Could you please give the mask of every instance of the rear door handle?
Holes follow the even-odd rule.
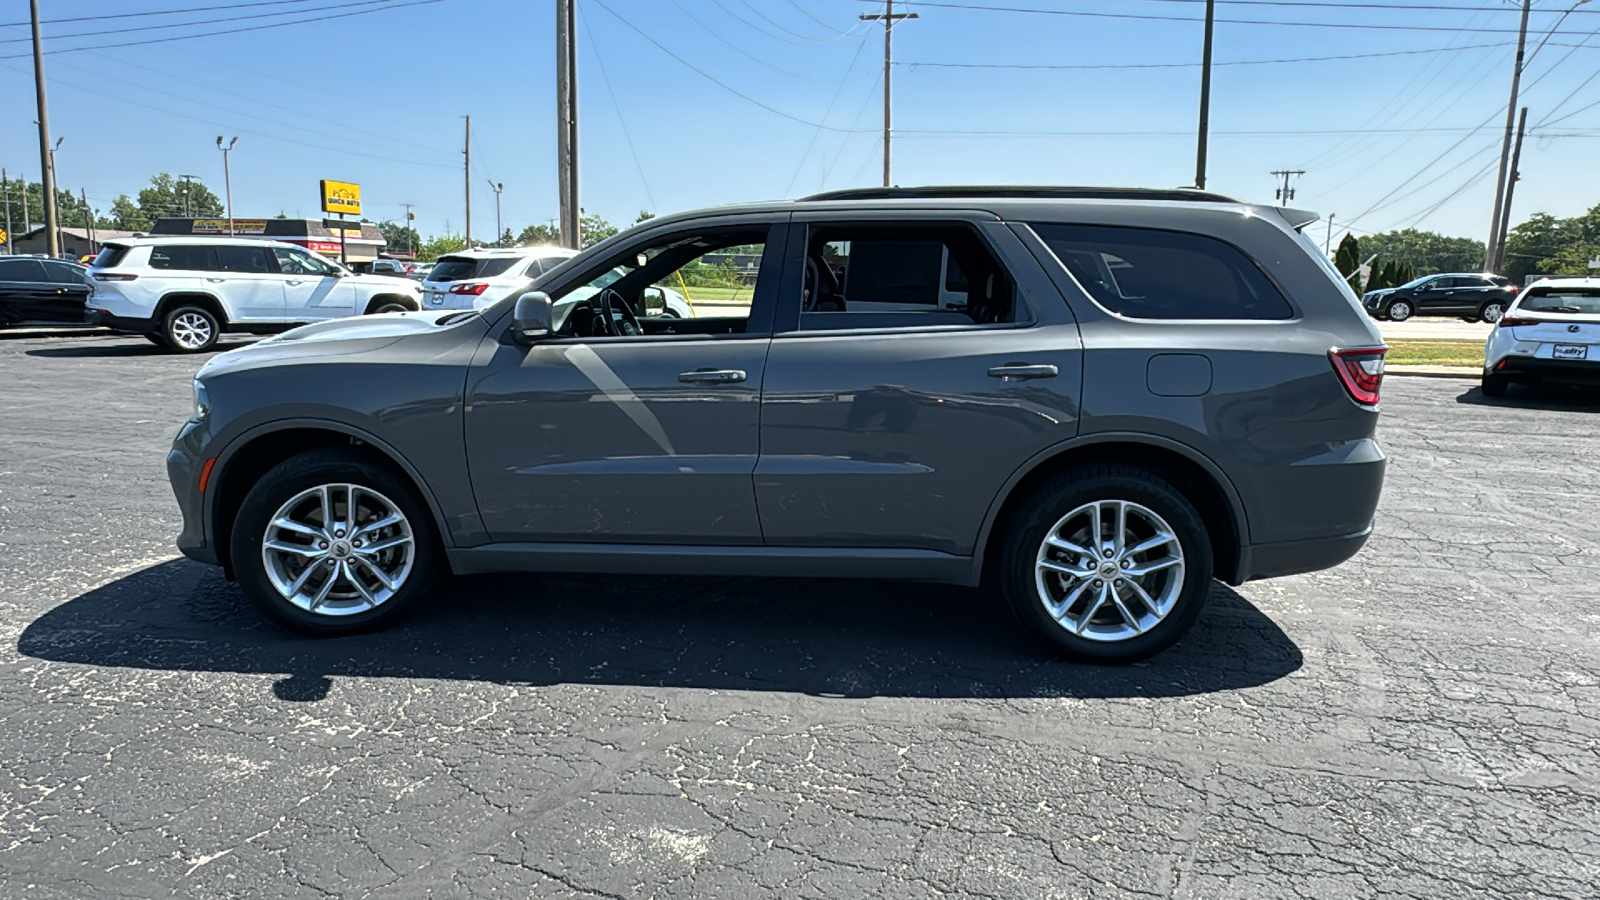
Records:
[[[222,283],[226,281],[226,278],[216,277],[207,277],[206,280],[212,283]]]
[[[678,374],[678,381],[686,383],[731,383],[744,382],[747,377],[745,370],[706,369],[698,369],[693,371]]]
[[[1059,373],[1058,366],[1051,364],[1035,364],[1011,363],[989,368],[987,372],[989,376],[1008,380],[1013,379],[1021,380],[1056,377]]]

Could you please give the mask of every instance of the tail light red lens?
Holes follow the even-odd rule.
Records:
[[[1503,315],[1497,323],[1499,327],[1510,327],[1529,326],[1542,324],[1545,320],[1519,316]]]
[[[1345,387],[1353,399],[1359,404],[1372,405],[1378,404],[1387,347],[1371,349],[1332,350],[1329,355],[1335,369]]]
[[[454,294],[472,295],[474,296],[482,294],[489,286],[485,283],[478,283],[474,284],[456,284],[450,288],[449,293]]]
[[[100,281],[130,281],[134,280],[139,276],[129,273],[101,272],[94,272],[93,278]]]

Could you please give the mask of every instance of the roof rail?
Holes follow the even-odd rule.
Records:
[[[1224,195],[1191,188],[1168,189],[1060,186],[1008,186],[959,185],[953,186],[887,187],[848,189],[824,192],[799,198],[800,202],[842,200],[926,199],[945,198],[1064,199],[1179,201],[1237,203],[1242,201]]]

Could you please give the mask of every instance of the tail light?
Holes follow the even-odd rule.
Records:
[[[130,281],[134,280],[139,276],[131,273],[101,272],[95,272],[91,274],[95,280],[104,281]]]
[[[1387,347],[1372,349],[1331,350],[1329,355],[1332,363],[1343,384],[1353,399],[1359,404],[1374,405],[1378,403]]]
[[[1498,327],[1510,327],[1529,326],[1542,324],[1547,320],[1519,316],[1503,315],[1497,322]]]
[[[453,294],[472,295],[474,296],[482,294],[489,286],[485,283],[478,283],[474,284],[456,284],[449,289],[449,293]]]
[[[1514,298],[1519,294],[1519,288],[1514,284],[1508,286],[1511,294]]]

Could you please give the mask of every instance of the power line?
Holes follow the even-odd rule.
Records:
[[[316,2],[316,0],[264,0],[264,2],[251,2],[179,9],[159,10],[89,16],[76,16],[54,19],[41,19],[41,24],[57,24],[169,15],[260,7],[265,7]],[[0,24],[0,27],[27,27],[32,23],[26,21]]]
[[[675,0],[669,0],[671,4],[697,25],[717,40],[744,56],[772,70],[794,78],[820,83],[830,83],[825,79],[820,79],[789,71],[773,64],[747,51],[711,28],[691,13]]]
[[[761,26],[742,17],[726,6],[719,0],[709,0],[712,4],[729,16],[742,24],[776,40],[793,45],[804,46],[831,43],[852,35],[848,33],[842,33],[837,37],[826,39],[805,38],[804,40],[795,40],[769,31]]]
[[[589,43],[598,69],[600,73],[602,83],[611,99],[636,169],[638,173],[652,212],[656,212],[658,208],[627,124],[627,119],[620,108],[620,103],[608,76],[601,56],[599,42],[595,40],[586,15],[580,18],[580,24]]]
[[[342,2],[335,5],[221,18],[139,26],[123,26],[105,30],[51,35],[51,40],[64,40],[86,37],[97,37],[106,35],[172,29],[296,15],[355,7],[381,5],[392,2],[392,0],[360,0],[360,2]],[[0,39],[0,44],[26,42],[32,38],[15,38],[11,39]]]
[[[844,73],[839,80],[838,85],[821,119],[825,123],[831,114],[846,85],[851,74],[864,49],[868,37],[864,34]],[[813,136],[799,162],[794,175],[785,190],[783,196],[788,196],[804,167],[822,132],[820,128],[813,132]]]
[[[989,69],[1010,70],[1078,70],[1195,68],[1203,65],[1198,62],[1090,64],[1023,64],[989,63],[913,62],[896,62],[896,66],[908,67]],[[1441,53],[1512,46],[1512,42],[1492,43],[1450,47],[1326,56],[1255,60],[1213,61],[1212,66],[1243,66],[1349,60]]]
[[[375,8],[297,20],[290,22],[280,22],[180,36],[80,47],[62,48],[45,52],[55,54],[149,45],[231,34],[254,32],[290,26],[345,18],[387,11],[401,8],[435,4],[447,0],[409,0]],[[26,58],[31,54],[0,55],[0,60]]]
[[[600,0],[589,0],[667,55],[671,58],[730,93],[754,105],[783,118],[816,128],[839,132],[846,130],[806,120],[773,107],[721,81],[678,55],[627,19],[617,13]]]

